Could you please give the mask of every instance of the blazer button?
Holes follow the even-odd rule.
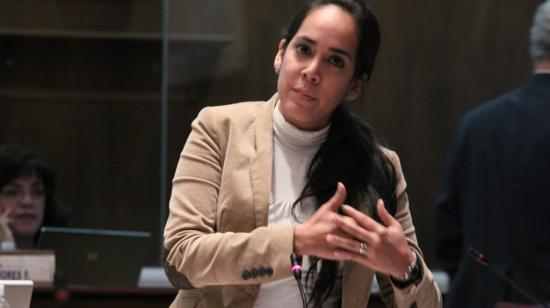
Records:
[[[250,280],[248,279],[252,278],[252,274],[248,271],[247,270],[243,271],[242,275],[242,279],[246,280]]]
[[[251,271],[252,278],[257,278],[259,276],[259,272],[258,269],[254,268]]]

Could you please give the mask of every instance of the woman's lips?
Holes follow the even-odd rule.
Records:
[[[33,214],[29,213],[24,213],[26,214],[19,214],[13,217],[12,220],[15,221],[23,222],[28,221],[35,220],[37,216]]]
[[[307,91],[299,89],[294,89],[295,94],[296,92],[297,97],[301,99],[301,100],[308,101],[312,101],[316,99],[314,96],[310,95]]]

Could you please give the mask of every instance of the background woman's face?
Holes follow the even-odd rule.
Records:
[[[42,181],[35,176],[23,176],[14,180],[0,189],[0,212],[11,211],[9,216],[11,221],[9,225],[15,236],[33,236],[38,230],[43,222],[45,203],[45,193]]]
[[[356,52],[358,41],[358,36],[354,20],[351,15],[336,5],[324,5],[312,9],[304,20],[300,28],[287,46],[281,41],[275,60],[275,67],[279,69],[278,88],[281,111],[286,120],[302,130],[317,130],[324,127],[329,123],[332,112],[351,90],[351,95],[358,95],[359,87],[359,82],[352,79],[356,62]]]

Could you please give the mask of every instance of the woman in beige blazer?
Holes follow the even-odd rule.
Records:
[[[278,79],[278,92],[267,102],[249,102],[203,109],[194,122],[174,176],[169,218],[165,227],[166,270],[173,284],[180,289],[172,307],[302,307],[297,281],[292,280],[289,255],[304,255],[304,271],[300,282],[305,282],[304,298],[309,307],[366,307],[374,275],[378,281],[382,298],[389,307],[441,307],[441,295],[418,247],[409,209],[405,183],[397,155],[379,145],[367,124],[351,113],[341,102],[357,99],[370,77],[380,40],[378,23],[364,0],[310,0],[298,11],[281,40],[274,64]],[[293,196],[291,207],[284,197]]]

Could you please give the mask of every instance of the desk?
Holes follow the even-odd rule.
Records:
[[[177,292],[170,284],[164,273],[163,269],[159,267],[146,267],[142,269],[139,282],[139,287],[106,287],[84,286],[70,286],[68,289],[70,296],[71,305],[64,307],[79,308],[123,308],[127,307],[138,308],[164,308],[168,307],[175,297]],[[50,286],[40,286],[38,285],[34,288],[31,308],[60,308],[54,298],[54,289]],[[378,291],[378,286],[375,279],[373,285],[372,292],[369,302],[369,308],[385,307],[380,298]],[[446,274],[435,271],[434,277],[442,292],[446,292],[448,285],[448,278]]]
[[[102,287],[80,286],[72,286],[68,288],[70,295],[70,305],[65,306],[61,306],[54,300],[54,291],[52,287],[39,286],[34,289],[31,305],[31,308],[95,308],[99,307],[104,308],[167,308],[175,297],[177,290],[166,288],[138,288]],[[384,308],[385,306],[377,294],[372,294],[369,301],[369,308]]]
[[[52,287],[38,286],[34,288],[31,304],[31,308],[57,308],[62,307],[95,308],[99,307],[104,308],[158,308],[164,308],[168,307],[175,297],[177,290],[169,288],[147,288],[107,287],[79,286],[71,286],[67,289],[70,295],[70,305],[66,306],[59,306],[54,297],[55,293]]]

